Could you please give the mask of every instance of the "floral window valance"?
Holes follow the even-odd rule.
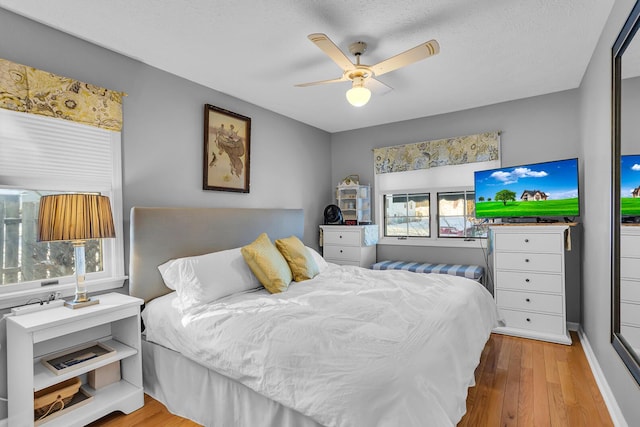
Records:
[[[488,132],[480,134],[422,142],[374,149],[375,174],[379,174],[417,170],[449,165],[454,165],[495,160],[499,160],[499,132]]]
[[[65,77],[60,76],[0,58],[0,108],[64,119],[119,132],[122,128],[122,98],[124,93],[106,89]]]

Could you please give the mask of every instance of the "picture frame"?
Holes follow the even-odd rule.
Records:
[[[203,190],[225,191],[245,193],[249,193],[250,185],[250,144],[251,118],[205,103],[204,114],[204,139]]]

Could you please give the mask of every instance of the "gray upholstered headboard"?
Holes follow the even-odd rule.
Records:
[[[259,209],[237,208],[164,208],[134,207],[131,211],[129,286],[130,294],[148,301],[172,291],[164,285],[157,266],[173,258],[198,255],[243,246],[253,241],[261,232],[266,232],[272,240],[296,235],[302,240],[304,224],[303,209]]]

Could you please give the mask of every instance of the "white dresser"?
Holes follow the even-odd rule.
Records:
[[[491,239],[493,250],[494,288],[494,298],[506,325],[494,329],[494,332],[571,345],[571,340],[567,327],[566,282],[569,275],[577,276],[579,285],[579,247],[572,247],[572,233],[577,233],[577,228],[567,224],[539,225],[504,225],[491,227]]]
[[[343,265],[354,265],[369,268],[376,262],[376,244],[378,240],[378,225],[358,225],[354,226],[336,225],[321,225],[321,245],[323,248],[323,256],[326,261]]]
[[[640,354],[640,225],[622,225],[620,232],[620,323],[621,333],[624,337],[635,350],[637,354]]]

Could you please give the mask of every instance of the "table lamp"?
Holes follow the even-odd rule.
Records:
[[[77,193],[78,194],[60,194],[44,196],[40,199],[38,222],[38,241],[71,241],[74,248],[75,274],[76,284],[74,301],[66,301],[65,305],[71,308],[78,308],[99,303],[99,299],[92,299],[87,296],[85,280],[85,241],[90,239],[115,238],[115,232],[109,198],[102,195]]]

